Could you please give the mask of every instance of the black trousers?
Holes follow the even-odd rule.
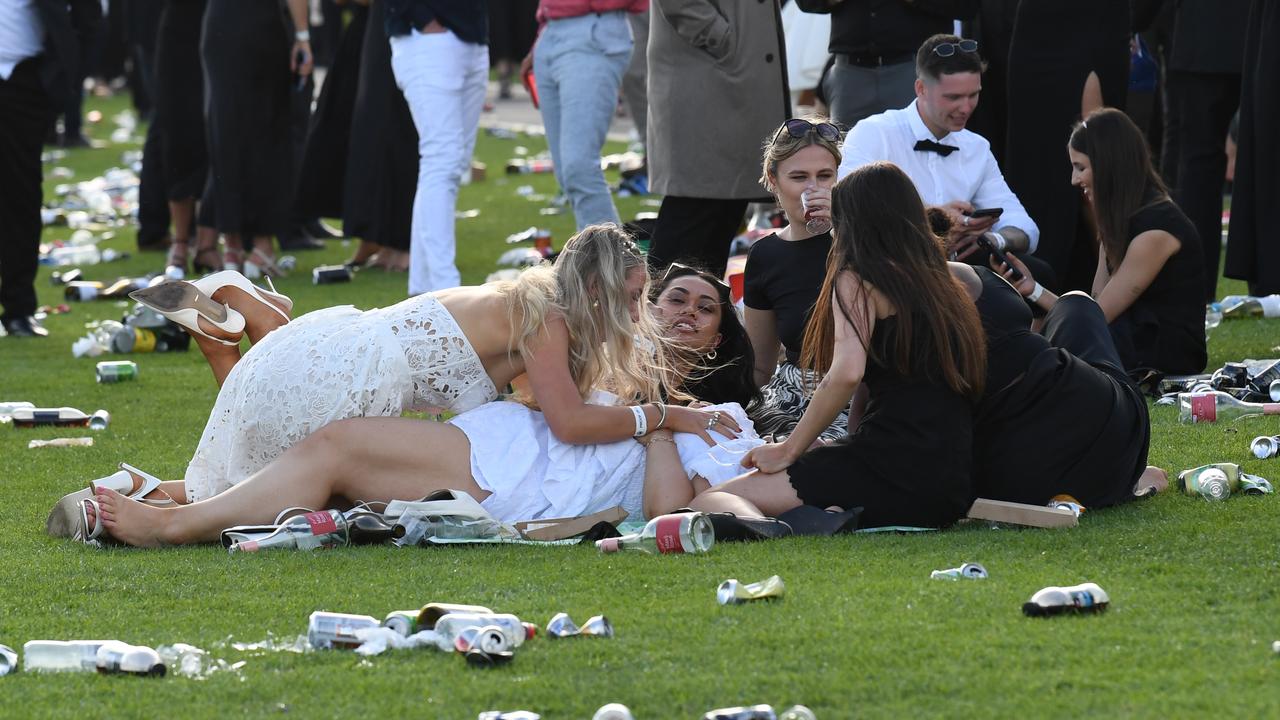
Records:
[[[1177,188],[1173,192],[1175,201],[1191,220],[1200,236],[1205,264],[1205,302],[1216,299],[1216,288],[1222,250],[1221,241],[1221,222],[1226,161],[1224,146],[1229,124],[1239,105],[1241,76],[1237,74],[1171,71],[1168,76],[1172,96],[1179,108]]]
[[[9,320],[33,315],[38,304],[35,288],[42,223],[40,211],[42,198],[41,152],[43,139],[52,117],[51,106],[40,79],[38,57],[19,63],[8,80],[0,79],[0,157],[0,258],[0,319]]]
[[[1054,347],[1062,348],[1092,366],[1109,366],[1119,376],[1125,376],[1125,367],[1113,335],[1099,306],[1092,298],[1081,293],[1070,293],[1060,297],[1058,302],[1047,313],[1041,333]]]
[[[666,196],[662,202],[654,229],[649,252],[649,266],[657,271],[676,261],[700,267],[717,276],[723,276],[726,267],[730,245],[743,221],[749,201]]]

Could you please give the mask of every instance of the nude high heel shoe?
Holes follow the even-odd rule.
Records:
[[[129,296],[136,301],[153,309],[165,317],[194,333],[229,346],[238,345],[245,328],[244,317],[234,309],[214,301],[191,282],[178,281],[164,283],[132,292]],[[237,338],[228,340],[211,335],[203,331],[198,324],[198,318],[203,318],[218,329]]]
[[[291,318],[290,314],[293,307],[293,302],[289,297],[275,291],[274,286],[269,277],[265,278],[270,290],[265,290],[256,286],[241,273],[229,270],[225,270],[191,282],[202,292],[210,298],[217,290],[228,286],[237,288],[252,296],[279,314],[287,323]]]

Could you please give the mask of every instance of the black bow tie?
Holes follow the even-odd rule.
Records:
[[[918,141],[912,149],[916,151],[934,152],[944,157],[960,149],[956,146],[948,145],[927,139]]]

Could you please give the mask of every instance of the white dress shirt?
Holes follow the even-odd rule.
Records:
[[[23,61],[40,53],[43,48],[43,27],[34,5],[34,0],[0,0],[0,80],[9,80],[16,66]]]
[[[925,205],[941,205],[957,200],[969,202],[976,208],[1004,208],[993,229],[1011,227],[1024,231],[1030,240],[1029,251],[1034,252],[1038,244],[1039,229],[1005,181],[986,139],[968,130],[951,133],[936,139],[923,121],[914,101],[901,110],[891,110],[860,120],[847,135],[842,149],[843,159],[839,168],[841,179],[861,165],[876,161],[889,161],[899,166],[913,181]],[[913,150],[919,140],[929,140],[960,148],[945,157],[935,152]]]

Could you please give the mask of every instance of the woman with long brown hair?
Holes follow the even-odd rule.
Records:
[[[1072,184],[1080,189],[1095,219],[1099,244],[1097,268],[1091,294],[1103,311],[1126,370],[1153,369],[1168,374],[1198,374],[1208,362],[1203,323],[1203,264],[1200,239],[1193,224],[1171,199],[1151,161],[1143,134],[1122,111],[1105,107],[1090,114],[1073,131],[1067,147],[1072,166]],[[1012,263],[1025,277],[1015,283],[1007,267],[997,267],[1029,301],[1047,311],[1057,302],[1059,296],[1039,286],[1016,257]]]
[[[696,509],[774,516],[803,504],[821,507],[863,508],[862,526],[946,526],[963,516],[971,503],[972,404],[982,395],[986,368],[985,336],[970,294],[950,274],[940,239],[930,229],[921,200],[911,180],[891,163],[874,163],[859,168],[837,184],[832,193],[834,239],[823,288],[805,334],[800,362],[823,376],[803,417],[785,442],[757,447],[742,463],[757,470],[701,494],[691,503]],[[866,382],[867,394],[853,432],[829,446],[807,449]]]

